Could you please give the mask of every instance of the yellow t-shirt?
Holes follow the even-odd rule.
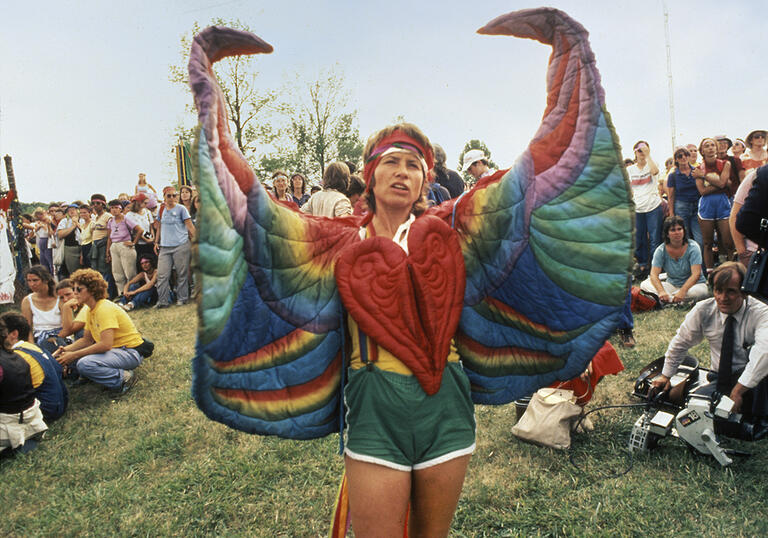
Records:
[[[44,371],[40,365],[26,350],[30,349],[34,351],[42,352],[39,347],[28,342],[21,341],[13,347],[13,351],[23,358],[29,365],[33,388],[37,389],[42,383],[45,377]]]
[[[368,347],[368,361],[374,361],[376,366],[382,370],[411,376],[413,373],[406,365],[388,351],[382,347],[377,345],[370,337],[366,338]],[[350,369],[356,369],[363,368],[366,364],[362,361],[361,354],[361,350],[358,326],[352,317],[347,315],[348,327],[352,342],[352,349],[350,357]],[[454,340],[451,341],[450,351],[446,360],[449,362],[458,362],[460,359],[456,350]]]
[[[87,305],[83,304],[72,322],[87,324],[87,319],[89,312],[89,308]]]
[[[99,240],[105,238],[108,234],[109,231],[107,227],[107,223],[113,217],[110,213],[105,211],[101,216],[96,216],[92,222],[91,229],[91,236],[93,241]]]
[[[101,338],[101,332],[108,329],[114,329],[113,348],[125,347],[132,348],[139,346],[143,341],[143,339],[137,330],[128,314],[117,305],[105,299],[97,301],[93,309],[88,312],[85,329],[89,331],[95,342],[100,342]]]

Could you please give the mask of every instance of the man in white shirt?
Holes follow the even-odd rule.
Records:
[[[744,265],[734,262],[726,262],[711,272],[709,282],[713,289],[714,297],[697,303],[688,314],[667,348],[662,374],[654,382],[655,387],[664,390],[670,388],[669,380],[675,373],[689,350],[704,339],[709,342],[711,369],[718,374],[711,374],[707,377],[720,393],[729,395],[734,402],[734,412],[740,412],[765,419],[768,412],[768,305],[744,294],[740,289],[745,273]],[[731,328],[731,337],[727,337],[729,324]]]
[[[473,149],[466,152],[464,155],[462,163],[462,172],[469,173],[476,181],[482,178],[492,174],[492,172],[489,167],[489,163],[488,159],[482,150],[477,149]]]

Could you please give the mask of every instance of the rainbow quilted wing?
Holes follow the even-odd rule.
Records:
[[[191,51],[189,73],[200,122],[195,148],[196,180],[202,202],[198,217],[199,228],[197,265],[202,287],[196,355],[193,364],[193,398],[208,417],[249,433],[272,434],[292,438],[314,438],[339,430],[342,331],[341,306],[332,271],[337,250],[357,237],[357,226],[351,221],[334,221],[305,216],[272,200],[259,182],[234,143],[228,129],[224,99],[212,70],[213,62],[228,55],[271,52],[272,47],[251,34],[212,26],[195,37]]]
[[[497,18],[478,33],[532,38],[554,47],[547,74],[548,97],[543,121],[531,144],[510,170],[486,179],[456,203],[451,221],[460,235],[467,273],[465,305],[455,341],[473,386],[473,399],[478,403],[502,404],[526,395],[556,380],[567,380],[579,374],[616,326],[626,296],[632,244],[633,208],[621,159],[619,144],[604,104],[604,95],[585,29],[559,10],[544,8],[517,12]]]

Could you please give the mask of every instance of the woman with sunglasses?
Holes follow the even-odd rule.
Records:
[[[692,174],[692,168],[690,164],[690,152],[685,146],[679,146],[675,151],[674,156],[675,168],[668,174],[667,183],[670,210],[671,216],[678,216],[682,218],[687,229],[701,249],[703,241],[697,215],[700,195],[696,185],[696,181]]]
[[[191,246],[195,231],[189,212],[186,207],[178,203],[178,195],[174,186],[168,186],[163,189],[164,202],[158,213],[154,249],[158,256],[157,281],[158,301],[156,307],[161,308],[169,306],[171,301],[170,279],[172,270],[176,268],[177,278],[177,304],[182,305],[187,303],[189,298],[189,273]]]
[[[742,155],[742,161],[744,165],[744,169],[748,170],[760,167],[768,162],[768,151],[766,151],[766,130],[756,130],[749,133],[746,139],[746,144],[748,148],[747,152]]]

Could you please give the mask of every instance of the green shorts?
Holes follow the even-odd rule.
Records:
[[[344,393],[346,408],[345,454],[352,459],[381,465],[398,470],[407,471],[422,469],[475,452],[475,431],[474,406],[471,400],[469,381],[459,362],[449,362],[444,370],[440,390],[432,396],[427,395],[414,377],[380,370],[376,367],[351,370]]]

